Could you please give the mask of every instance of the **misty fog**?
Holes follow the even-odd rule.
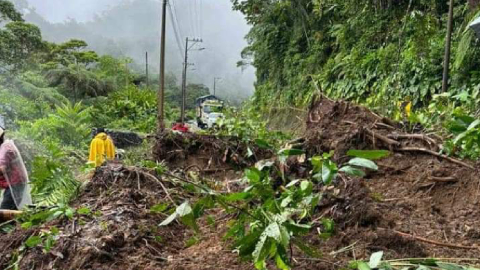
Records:
[[[85,40],[90,48],[101,54],[110,54],[116,56],[128,56],[136,61],[131,67],[143,72],[145,59],[145,52],[148,51],[150,58],[150,73],[158,73],[159,59],[161,0],[15,0],[16,4],[23,12],[26,20],[39,25],[45,39],[54,42],[61,42],[74,38]],[[189,62],[194,64],[189,70],[187,83],[201,83],[212,89],[214,77],[222,78],[217,84],[217,94],[221,97],[233,100],[244,99],[253,94],[255,75],[252,67],[243,71],[235,65],[241,59],[240,53],[247,44],[244,38],[249,31],[249,27],[241,14],[232,10],[231,0],[169,0],[173,15],[177,17],[179,38],[181,45],[176,41],[170,17],[171,13],[167,10],[167,73],[174,73],[177,77],[181,77],[182,60],[180,47],[185,47],[185,37],[204,39],[202,43],[192,49],[206,48],[201,51],[190,51]]]

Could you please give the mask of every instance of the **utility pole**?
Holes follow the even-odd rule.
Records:
[[[145,55],[146,57],[146,84],[148,90],[149,87],[149,68],[148,64],[149,66],[148,61],[148,53],[147,51]]]
[[[214,92],[213,93],[215,97],[216,95],[216,81],[222,79],[218,77],[214,77],[214,87],[213,88]]]
[[[157,114],[158,119],[157,124],[157,132],[159,133],[163,131],[165,127],[164,118],[164,103],[165,81],[165,52],[166,30],[166,16],[167,0],[163,0],[162,16],[161,37],[161,44],[160,67],[160,83],[159,90],[157,94],[157,100],[158,104],[157,109],[158,109]]]
[[[443,73],[442,92],[444,93],[448,91],[449,70],[450,64],[451,42],[453,23],[453,5],[454,1],[450,0],[448,19],[447,32],[445,48],[444,67]]]
[[[184,66],[183,64],[184,71],[183,69],[182,88],[182,97],[181,116],[181,120],[183,125],[185,122],[185,109],[186,101],[187,75],[187,70],[189,65],[188,60],[188,53],[189,51],[196,43],[203,42],[201,39],[191,39],[187,37],[186,40]],[[189,42],[193,43],[189,48]],[[203,50],[203,48],[202,48],[198,50]]]

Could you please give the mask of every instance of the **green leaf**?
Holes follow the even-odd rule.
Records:
[[[236,242],[236,246],[238,247],[240,256],[243,257],[251,255],[254,251],[261,235],[261,231],[257,230],[247,235]],[[242,223],[237,223],[240,224]]]
[[[302,181],[300,185],[301,191],[307,194],[310,194],[311,193],[313,189],[313,184],[309,181],[306,180]]]
[[[336,175],[337,171],[337,169],[336,165],[332,162],[323,162],[322,167],[322,180],[325,185],[330,185],[334,179]]]
[[[255,262],[261,261],[260,257],[263,252],[265,248],[265,243],[267,239],[267,234],[263,232],[255,246],[255,249],[252,254],[253,258]]]
[[[310,159],[313,169],[314,173],[316,173],[320,171],[322,167],[322,157],[318,156],[315,156]]]
[[[353,165],[355,166],[362,167],[374,170],[378,170],[378,166],[372,161],[367,159],[361,158],[354,158],[348,162],[349,165]]]
[[[348,156],[356,157],[371,160],[376,160],[381,159],[390,155],[390,152],[386,150],[349,150],[347,153]]]
[[[248,169],[245,171],[245,175],[249,181],[253,183],[257,183],[260,182],[261,178],[261,173],[258,169],[254,168],[252,169]]]
[[[26,240],[25,244],[27,247],[32,248],[40,244],[42,240],[41,237],[37,236],[31,236]]]
[[[290,235],[286,227],[282,226],[280,226],[281,239],[280,242],[282,243],[280,243],[284,248],[288,248],[288,247],[290,243]]]
[[[77,213],[80,215],[88,215],[92,212],[91,211],[88,207],[84,207],[77,209]]]
[[[357,263],[359,264],[357,265],[358,269],[359,270],[371,270],[371,269],[368,264],[362,261]]]
[[[228,195],[224,197],[226,201],[227,201],[231,202],[244,200],[250,197],[250,193],[246,192],[241,192],[239,193],[233,193]]]
[[[65,211],[65,216],[70,219],[73,218],[74,214],[74,210],[71,208],[67,208]]]
[[[282,270],[289,270],[291,269],[288,264],[284,261],[280,254],[276,254],[275,259],[275,260],[277,267],[278,268]]]
[[[284,226],[287,227],[289,231],[293,233],[295,235],[308,233],[311,229],[311,225],[307,224],[288,223]]]
[[[155,205],[150,208],[150,213],[163,213],[166,209],[167,211],[167,209],[169,205],[166,203],[160,203]]]
[[[378,251],[380,252],[373,253],[370,258],[369,265],[370,268],[377,268],[379,266],[383,256],[383,251]]]
[[[357,177],[364,177],[366,175],[364,171],[360,169],[350,166],[344,166],[346,167],[342,167],[339,171],[343,172],[350,176]]]
[[[304,151],[300,149],[281,149],[278,154],[282,156],[293,156],[300,155],[304,154]]]
[[[264,140],[260,139],[256,139],[255,142],[260,148],[266,149],[270,149],[272,148],[268,142]]]
[[[33,223],[31,222],[26,222],[21,224],[21,228],[26,230],[27,229],[31,228],[33,225]]]
[[[322,219],[322,224],[324,228],[325,232],[329,233],[333,233],[335,228],[335,222],[331,219],[326,218]]]

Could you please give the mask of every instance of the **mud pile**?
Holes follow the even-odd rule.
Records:
[[[332,187],[316,186],[325,193],[313,218],[315,226],[302,240],[324,255],[320,258],[313,258],[293,248],[292,269],[342,269],[352,260],[368,259],[373,252],[384,251],[386,259],[425,257],[448,258],[480,258],[480,230],[477,225],[480,218],[480,179],[477,165],[437,154],[440,138],[432,138],[420,133],[408,133],[401,125],[385,119],[362,107],[341,101],[337,102],[324,98],[320,98],[311,105],[307,121],[307,131],[298,145],[306,150],[307,156],[301,165],[292,164],[288,173],[293,179],[302,174],[294,167],[303,166],[302,172],[308,171],[308,157],[335,150],[334,159],[340,166],[347,161],[346,152],[351,149],[388,149],[392,155],[377,161],[379,171],[371,171],[363,178],[339,177]],[[55,226],[60,229],[59,238],[51,252],[45,254],[40,247],[28,249],[19,263],[19,269],[204,269],[230,269],[235,270],[254,269],[250,262],[241,262],[231,244],[222,239],[234,215],[217,209],[209,210],[198,223],[201,233],[197,234],[175,222],[166,227],[157,226],[168,216],[149,212],[152,206],[169,201],[160,182],[168,189],[168,181],[162,182],[147,171],[115,165],[110,165],[98,170],[79,198],[74,202],[73,207],[87,207],[95,214],[50,222],[42,227],[26,230],[17,230],[12,234],[0,236],[0,269],[5,269],[12,261],[18,249],[27,238]],[[234,138],[221,138],[191,134],[169,134],[158,137],[154,152],[155,159],[166,161],[171,168],[186,174],[191,167],[197,167],[202,171],[228,169],[240,169],[273,156],[272,152],[251,146]],[[322,217],[335,220],[335,233],[327,240],[319,236]],[[240,176],[236,173],[221,180],[224,184],[218,190],[230,191],[229,182],[235,183],[241,191]],[[172,197],[179,204],[192,195],[173,188]]]
[[[27,250],[19,262],[19,269],[158,269],[162,269],[168,259],[161,255],[177,249],[183,247],[184,230],[182,226],[173,224],[167,228],[160,229],[158,225],[164,220],[165,216],[150,213],[150,208],[157,204],[165,202],[163,189],[157,180],[147,172],[115,165],[98,169],[93,178],[88,184],[80,197],[76,199],[72,206],[74,208],[87,207],[92,213],[88,215],[77,215],[72,219],[63,218],[26,231],[18,229],[11,234],[0,236],[0,249],[2,253],[0,260],[0,269],[6,269],[14,260],[22,243],[31,236],[37,236],[44,232],[48,232],[53,227],[57,227],[60,232],[53,248],[49,253],[43,252],[41,245]]]
[[[377,162],[380,169],[376,172],[371,172],[363,179],[345,179],[336,183],[335,192],[329,192],[319,206],[319,216],[334,218],[338,232],[329,240],[323,241],[316,234],[304,239],[322,251],[325,256],[323,262],[305,261],[297,267],[308,269],[335,269],[353,260],[360,258],[368,258],[371,253],[384,250],[387,259],[400,258],[430,257],[443,258],[480,258],[480,232],[476,224],[480,217],[480,182],[478,166],[437,154],[439,138],[432,138],[419,133],[409,134],[398,124],[377,115],[365,108],[341,101],[336,102],[323,97],[312,103],[308,118],[305,148],[311,155],[334,150],[336,161],[340,164],[349,160],[344,156],[349,149],[367,150],[380,149],[391,150],[391,155]],[[351,248],[342,251],[346,246]]]
[[[196,167],[202,171],[215,171],[225,169],[239,169],[254,165],[258,161],[266,158],[270,158],[274,153],[270,150],[260,148],[253,143],[246,142],[234,137],[219,137],[211,135],[204,135],[192,133],[181,134],[170,132],[166,132],[157,137],[153,152],[154,158],[158,161],[164,161],[172,168],[181,168],[186,170],[190,167]]]

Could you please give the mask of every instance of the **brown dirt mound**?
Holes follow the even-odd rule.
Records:
[[[166,260],[163,254],[183,247],[184,227],[177,225],[173,225],[166,228],[159,229],[158,224],[164,220],[166,216],[150,213],[149,209],[153,206],[164,201],[164,193],[161,186],[148,173],[115,165],[110,165],[96,171],[93,181],[89,182],[81,196],[73,203],[73,207],[88,207],[96,215],[84,216],[76,216],[73,220],[66,219],[56,220],[38,228],[31,229],[27,231],[17,230],[12,234],[0,236],[0,243],[3,255],[0,259],[0,269],[5,269],[16,251],[29,236],[36,235],[54,225],[60,229],[60,235],[50,253],[46,254],[38,247],[27,250],[19,264],[19,269],[161,269]]]
[[[178,168],[187,169],[190,167],[196,167],[203,171],[218,171],[223,169],[242,168],[253,165],[259,160],[271,157],[273,154],[271,150],[261,149],[253,143],[246,142],[234,137],[219,137],[211,135],[203,135],[192,133],[182,134],[167,132],[157,137],[156,144],[153,151],[154,158],[158,161],[165,161],[172,168]],[[248,155],[250,150],[252,155]]]
[[[305,240],[324,252],[326,262],[309,261],[302,264],[305,269],[334,269],[352,260],[360,258],[367,259],[372,252],[383,250],[388,259],[415,257],[480,258],[480,249],[478,243],[479,230],[475,226],[480,216],[480,185],[478,166],[436,154],[438,138],[430,138],[420,133],[408,134],[397,124],[382,118],[365,108],[341,101],[336,102],[323,97],[313,103],[308,117],[305,149],[312,155],[335,150],[335,160],[340,164],[346,161],[346,152],[351,149],[385,149],[393,151],[390,156],[377,162],[380,168],[378,172],[371,172],[363,179],[347,179],[336,183],[337,196],[327,196],[321,203],[319,214],[335,219],[338,233],[326,241],[320,240],[317,235],[311,235]],[[353,244],[353,248],[341,253],[335,252]]]

